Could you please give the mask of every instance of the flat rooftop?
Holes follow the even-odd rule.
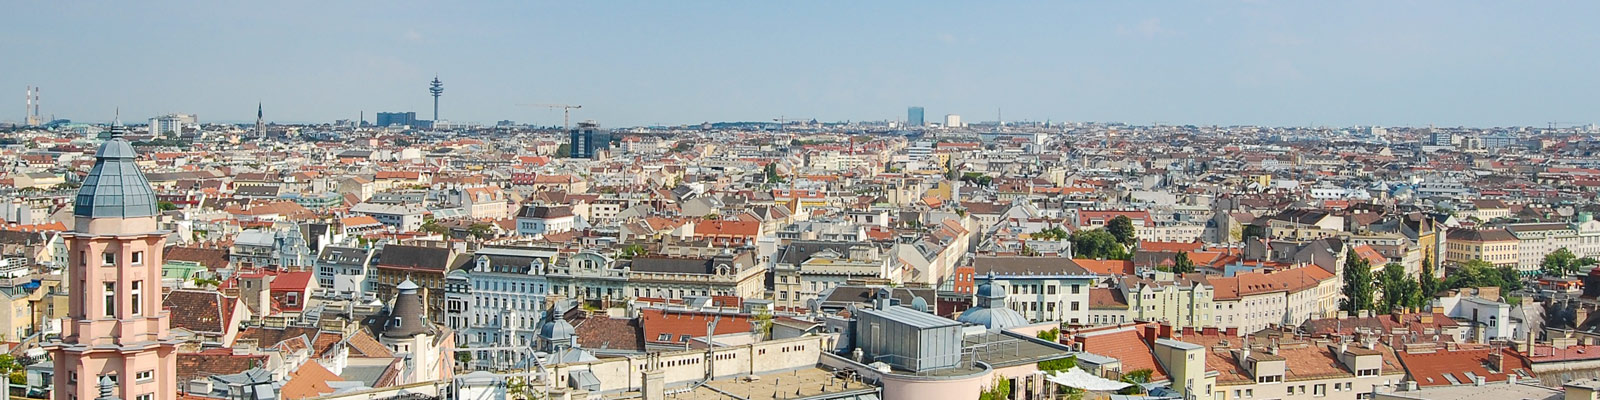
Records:
[[[1480,386],[1468,385],[1426,387],[1416,391],[1390,392],[1383,392],[1379,393],[1378,399],[1415,399],[1438,400],[1473,400],[1496,399],[1539,400],[1564,400],[1564,392],[1553,388],[1527,384],[1513,384],[1499,383]]]
[[[872,385],[835,378],[832,371],[818,367],[758,375],[753,379],[741,377],[718,379],[687,391],[687,386],[669,387],[665,398],[676,400],[783,399],[831,399],[876,400],[880,398],[878,388]],[[605,397],[610,398],[638,397],[638,392],[627,392]]]
[[[984,332],[984,333],[968,335],[963,338],[963,344],[965,348],[971,349],[976,359],[990,365],[995,368],[1001,368],[1025,364],[1031,364],[1054,359],[1065,358],[1076,353],[1064,347],[1055,347],[1034,341],[996,332]]]

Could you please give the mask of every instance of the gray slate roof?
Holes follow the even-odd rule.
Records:
[[[135,163],[137,154],[128,142],[122,138],[121,127],[114,127],[112,137],[102,145],[96,155],[96,162],[80,188],[74,203],[73,216],[97,218],[128,218],[153,216],[157,214],[157,202],[150,184]]]

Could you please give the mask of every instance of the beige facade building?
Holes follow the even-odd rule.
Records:
[[[1498,267],[1503,266],[1518,267],[1520,241],[1506,229],[1460,229],[1448,231],[1446,242],[1446,256],[1445,263],[1459,265],[1474,260],[1483,260]]]

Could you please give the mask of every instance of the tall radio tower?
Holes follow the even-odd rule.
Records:
[[[438,102],[440,97],[444,90],[441,82],[437,76],[431,81],[429,90],[434,100],[434,106],[433,121],[439,121]]]

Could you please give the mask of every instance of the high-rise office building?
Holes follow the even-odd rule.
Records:
[[[924,108],[919,106],[913,106],[908,109],[907,125],[910,127],[921,127],[925,125]]]
[[[605,150],[609,147],[610,133],[600,129],[598,124],[592,121],[582,122],[570,131],[569,152],[569,158],[593,158],[601,151]]]
[[[379,112],[376,117],[375,126],[384,127],[394,125],[417,126],[416,112]]]
[[[67,281],[73,285],[59,337],[45,340],[43,348],[50,352],[53,363],[54,399],[79,399],[112,398],[138,400],[172,400],[178,395],[176,346],[182,342],[171,335],[169,313],[162,308],[161,275],[163,249],[168,233],[157,224],[158,206],[152,187],[136,164],[137,155],[120,126],[113,126],[110,138],[99,148],[91,172],[83,181],[73,205],[74,229],[63,234],[69,265],[66,269]]]
[[[184,127],[190,127],[198,125],[196,114],[168,114],[162,116],[154,117],[149,120],[148,133],[153,136],[158,136],[170,133],[175,134],[181,134]]]
[[[948,128],[958,128],[962,126],[961,117],[955,114],[946,114],[944,124]]]

